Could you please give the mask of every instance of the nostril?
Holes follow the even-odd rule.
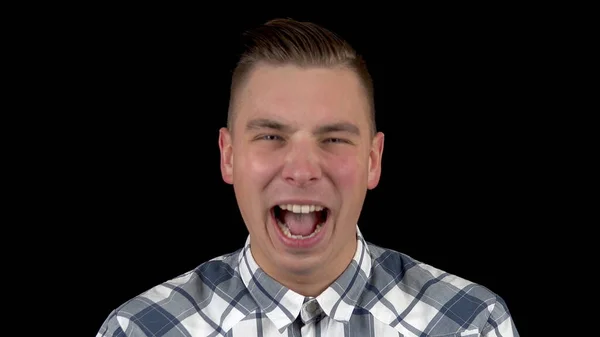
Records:
[[[308,182],[312,182],[316,181],[321,177],[322,173],[321,169],[317,163],[312,163],[308,161],[304,161],[304,163],[294,162],[288,162],[284,167],[282,173],[283,177],[285,177],[287,181],[296,183],[297,184],[304,184]]]
[[[297,175],[293,176],[289,176],[285,177],[286,181],[291,184],[300,186],[304,185],[318,181],[321,177],[314,175]]]

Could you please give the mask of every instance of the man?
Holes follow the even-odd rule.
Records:
[[[225,182],[233,185],[241,214],[249,232],[245,246],[238,251],[208,261],[191,271],[155,287],[125,303],[111,313],[96,336],[116,336],[363,336],[518,336],[505,302],[488,289],[415,260],[403,254],[367,243],[361,234],[357,224],[367,190],[375,188],[380,180],[384,135],[375,128],[373,92],[370,77],[364,62],[346,42],[325,29],[314,24],[278,18],[248,33],[248,47],[233,75],[227,127],[220,130],[221,172]]]

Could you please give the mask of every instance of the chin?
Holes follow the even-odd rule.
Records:
[[[286,270],[296,275],[311,274],[313,273],[315,269],[322,267],[323,261],[323,257],[319,254],[307,255],[303,256],[296,254],[290,254],[287,252],[282,252],[279,256],[275,265],[282,270]]]

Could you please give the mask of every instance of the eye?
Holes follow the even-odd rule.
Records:
[[[341,138],[329,138],[325,140],[325,142],[330,143],[350,143],[346,140]]]
[[[281,137],[280,137],[276,135],[261,135],[256,138],[259,140],[263,140],[274,141],[281,140]]]

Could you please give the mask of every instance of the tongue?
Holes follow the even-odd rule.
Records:
[[[315,212],[305,213],[295,213],[288,211],[284,211],[284,222],[290,230],[291,234],[295,235],[299,235],[306,236],[310,234],[314,231],[317,224],[317,217]]]

